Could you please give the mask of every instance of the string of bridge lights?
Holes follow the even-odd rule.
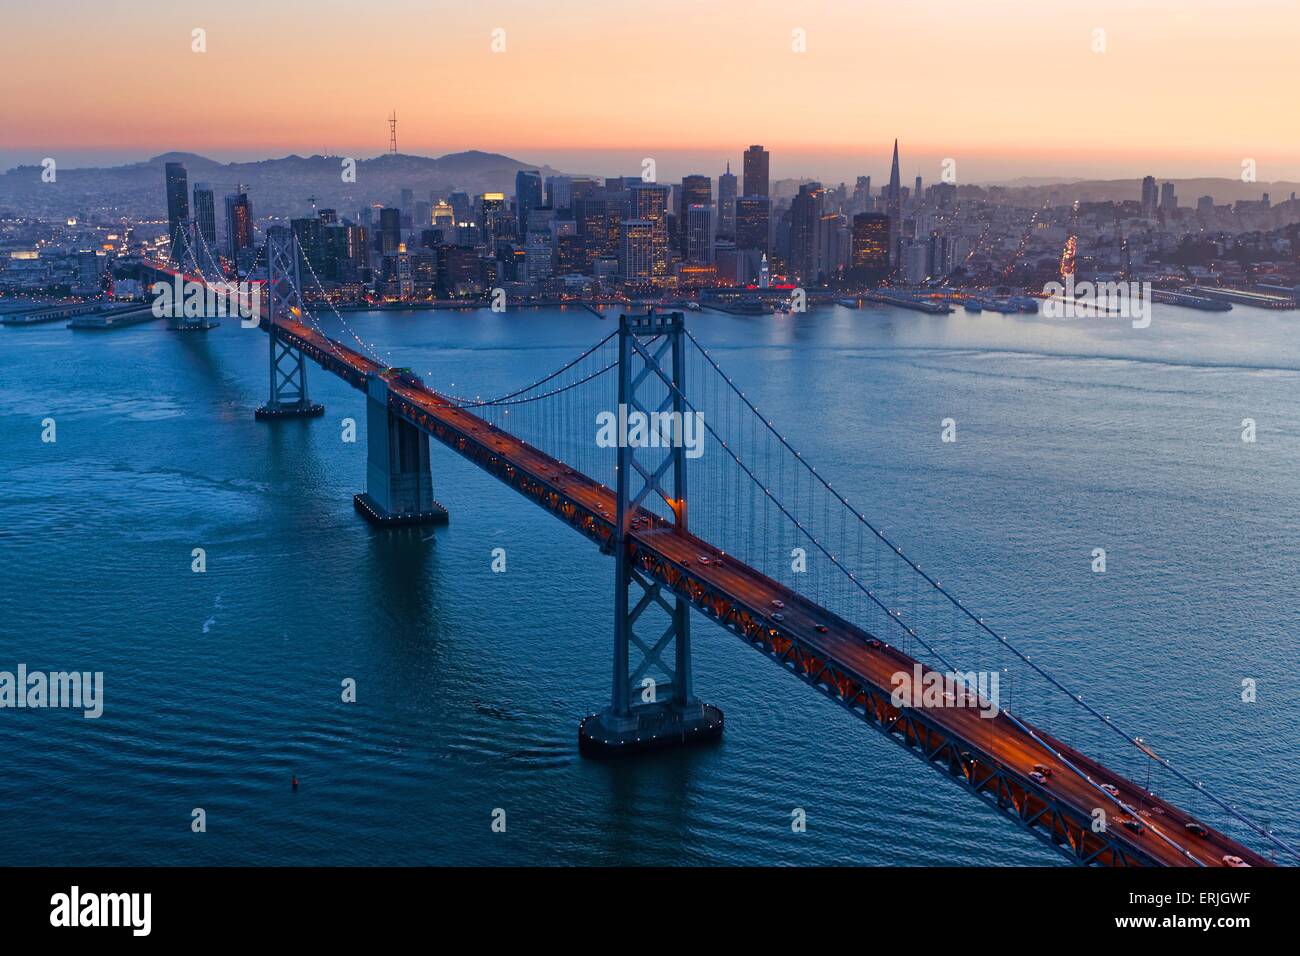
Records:
[[[986,622],[903,553],[902,549],[890,540],[826,481],[797,451],[721,368],[690,331],[686,330],[686,334],[713,367],[758,419],[762,421],[777,440],[852,514],[905,562],[981,629],[1010,650],[1016,656],[1058,690],[1130,745],[1151,758],[1154,753],[1141,745],[1138,738],[1126,732],[1107,715],[1102,714],[1084,700],[1082,695],[1071,691],[1005,637],[992,629]],[[1227,803],[1205,788],[1200,781],[1194,781],[1182,772],[1167,758],[1157,756],[1153,758],[1184,783],[1197,789],[1221,808],[1257,833],[1300,860],[1300,851],[1237,811],[1236,806]],[[890,610],[878,601],[869,589],[861,588],[889,615],[948,667],[947,661],[930,647],[913,629],[902,622],[901,614]],[[778,507],[817,545],[816,538],[803,528],[801,523],[791,515],[777,499],[773,498]],[[753,474],[728,448],[728,452],[756,483],[761,484]],[[689,404],[689,400],[660,372],[656,369],[660,377]],[[854,583],[858,584],[855,576],[844,569],[834,557],[828,554],[834,564],[847,574]],[[1038,742],[1051,751],[1043,741]],[[706,422],[705,427],[714,432]],[[719,439],[725,449],[727,444]],[[819,549],[826,553],[825,549],[818,545]],[[771,497],[770,491],[764,490]]]

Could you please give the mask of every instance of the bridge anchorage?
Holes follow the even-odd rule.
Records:
[[[651,521],[646,508],[658,496],[672,516],[654,522],[668,532],[684,535],[687,530],[686,450],[680,440],[669,441],[654,461],[653,449],[631,447],[621,424],[628,415],[672,412],[679,425],[686,411],[684,399],[685,340],[682,312],[657,314],[652,311],[646,315],[621,315],[618,336],[618,449],[614,529],[607,546],[615,556],[615,630],[612,697],[608,707],[580,722],[579,753],[591,756],[612,756],[675,745],[716,740],[723,734],[724,718],[721,709],[700,702],[694,695],[690,638],[690,606],[683,597],[671,594],[636,567],[629,530]],[[663,380],[673,383],[658,403],[651,394]],[[638,650],[640,661],[630,671],[632,646]],[[642,636],[662,626],[658,637],[648,641]],[[638,597],[633,606],[629,593],[635,585]],[[663,368],[664,353],[669,353],[670,368]]]
[[[374,525],[386,527],[448,523],[447,509],[433,499],[428,434],[394,413],[390,405],[388,380],[380,373],[372,372],[366,376],[368,461],[367,468],[367,491],[354,496],[354,508]],[[398,380],[410,384],[420,381],[408,373],[398,373]]]
[[[282,320],[298,321],[305,314],[300,291],[299,252],[296,237],[286,227],[272,227],[268,232],[265,246],[268,272],[266,329],[269,340],[269,367],[270,395],[267,403],[255,410],[256,420],[275,420],[287,418],[318,417],[324,414],[324,406],[310,401],[308,397],[305,359],[301,352],[281,337],[278,324]]]

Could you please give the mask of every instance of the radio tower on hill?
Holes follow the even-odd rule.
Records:
[[[391,111],[388,121],[390,128],[390,143],[389,150],[390,154],[396,155],[397,151],[396,126],[396,116],[395,111]]]

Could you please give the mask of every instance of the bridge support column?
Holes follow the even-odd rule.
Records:
[[[306,361],[301,352],[283,341],[272,324],[268,330],[270,349],[270,396],[267,403],[255,410],[255,417],[259,420],[273,420],[285,418],[318,417],[324,414],[324,406],[310,401],[307,394]]]
[[[579,730],[580,753],[593,756],[610,756],[675,745],[716,740],[722,735],[724,719],[720,708],[701,703],[694,694],[690,640],[689,604],[660,583],[646,578],[637,567],[631,521],[646,514],[643,505],[654,494],[666,505],[676,532],[684,534],[687,528],[686,459],[680,431],[682,416],[689,413],[684,400],[685,337],[682,312],[646,316],[620,316],[618,389],[619,403],[628,413],[675,412],[679,431],[667,448],[635,448],[619,440],[615,529],[611,542],[615,559],[615,619],[613,685],[610,706],[582,721]],[[671,492],[663,487],[663,479],[671,473]],[[662,364],[666,352],[672,351],[668,369]],[[633,647],[640,661],[632,668]],[[657,402],[647,396],[664,392]],[[634,588],[637,598],[634,604],[629,597]],[[664,387],[665,378],[676,388]],[[640,487],[632,493],[634,478]]]
[[[277,332],[277,323],[286,320],[298,321],[303,313],[299,264],[299,252],[296,236],[285,227],[273,227],[268,233],[266,244],[268,279],[266,292],[268,299],[266,328],[269,339],[269,369],[270,395],[267,403],[256,410],[255,417],[259,420],[275,420],[285,418],[318,417],[324,414],[324,406],[309,401],[307,389],[306,362],[301,352],[284,341]]]
[[[198,315],[185,315],[186,298],[185,294],[186,275],[191,274],[203,275],[203,270],[194,251],[196,226],[192,220],[186,219],[180,223],[173,237],[173,260],[181,276],[175,280],[176,292],[172,297],[176,314],[168,318],[167,329],[175,331],[206,331],[217,327],[220,323],[204,311]]]
[[[447,510],[433,499],[428,435],[409,422],[394,414],[389,407],[387,382],[377,374],[371,374],[368,379],[367,418],[368,463],[366,492],[354,496],[354,508],[373,524],[387,527],[426,524],[446,524],[449,518]]]

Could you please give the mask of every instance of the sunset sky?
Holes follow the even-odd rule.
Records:
[[[1257,160],[1259,180],[1300,179],[1300,3],[1295,0],[981,0],[778,2],[771,0],[607,0],[478,0],[454,3],[406,0],[230,0],[177,4],[163,0],[51,0],[0,11],[0,166],[55,156],[70,165],[128,162],[175,148],[230,160],[315,152],[370,157],[387,149],[387,113],[396,109],[400,151],[434,155],[473,147],[575,172],[637,172],[641,157],[657,157],[661,180],[696,171],[716,173],[752,142],[771,149],[773,176],[884,176],[893,137],[902,140],[905,177],[937,178],[943,157],[955,158],[959,182],[1023,176],[1237,176],[1244,157]],[[193,28],[206,29],[207,53],[191,52]],[[791,51],[794,29],[806,30],[807,53]],[[491,52],[493,28],[505,29],[505,53]],[[1105,30],[1105,53],[1091,51],[1097,28]]]

